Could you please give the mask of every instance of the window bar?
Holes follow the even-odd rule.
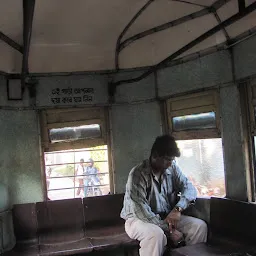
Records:
[[[57,176],[49,177],[49,179],[54,179],[69,178],[79,177],[83,176],[81,177],[87,176],[91,176],[91,174],[86,174],[82,175],[76,175],[72,176],[74,175],[62,176]],[[110,173],[108,172],[101,172],[103,173],[98,173],[98,175],[105,175]]]
[[[54,154],[58,153],[59,154],[70,153],[70,152],[72,153],[73,151],[76,152],[93,151],[106,151],[109,149],[103,148],[101,149],[88,149],[72,150],[67,150],[59,151],[47,152],[47,154]]]
[[[55,166],[62,165],[66,165],[70,164],[70,165],[74,164],[78,164],[81,162],[67,162],[69,163],[65,163],[53,164],[49,164],[44,166]],[[106,163],[109,161],[105,160],[101,160],[103,161],[93,161],[96,163]],[[86,161],[85,161],[84,163],[90,163]]]
[[[50,189],[48,191],[62,190],[73,189],[73,187],[64,187],[64,188]],[[109,186],[109,184],[103,184],[105,185],[100,185],[86,186],[89,187],[93,187],[91,188],[96,187],[102,187]],[[79,186],[75,186],[74,188],[81,188]]]
[[[78,164],[81,162],[75,162],[75,154],[76,152],[91,151],[89,152],[96,151],[107,151],[107,149],[97,149],[95,150],[78,150],[80,151],[72,150],[62,152],[58,152],[58,153],[73,153],[73,162],[71,163],[52,164],[45,165],[45,167],[48,166],[62,166],[69,165],[67,164],[73,165],[74,169],[73,171],[73,175],[63,176],[49,177],[49,179],[64,178],[72,178],[74,179],[73,186],[68,188],[62,188],[50,189],[46,191],[57,191],[73,189],[74,193],[74,199],[76,195],[76,189],[79,188],[84,188],[80,185],[76,186],[75,179],[77,177],[75,168],[77,163]],[[109,186],[109,182],[108,184],[92,185],[94,186],[87,186],[88,188],[99,187],[105,187]],[[102,177],[104,175],[109,175],[109,172],[101,172],[97,174]],[[107,159],[103,161],[95,161],[97,164],[97,162],[102,163],[108,163]],[[77,175],[80,176],[84,177],[86,176],[90,176],[89,174],[85,174],[83,175]],[[57,153],[57,152],[47,152],[46,154],[52,154]],[[87,163],[89,162],[84,162]]]

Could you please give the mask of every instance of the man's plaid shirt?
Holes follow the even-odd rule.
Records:
[[[159,182],[153,173],[149,160],[145,160],[140,164],[134,167],[129,174],[126,189],[121,217],[126,220],[129,218],[137,218],[145,222],[152,223],[162,227],[166,225],[160,217],[163,214],[167,215],[173,208],[175,206],[185,209],[189,206],[190,202],[195,200],[197,196],[196,190],[192,184],[182,173],[174,160],[171,166],[161,176]],[[180,199],[176,205],[174,203],[172,199],[174,194],[178,194],[181,193]]]

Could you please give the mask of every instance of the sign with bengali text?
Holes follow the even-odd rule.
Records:
[[[51,94],[51,101],[54,105],[63,104],[69,104],[86,103],[93,102],[94,90],[93,88],[73,88],[69,87],[67,88],[62,88],[64,89],[56,88],[52,89]]]

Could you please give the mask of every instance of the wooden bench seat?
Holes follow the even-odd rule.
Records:
[[[85,254],[87,254],[93,251],[93,246],[88,238],[84,238],[77,241],[63,242],[59,243],[47,244],[40,244],[39,247],[39,255],[46,256],[68,255]]]
[[[129,238],[125,232],[124,227],[124,222],[120,217],[120,213],[123,201],[123,194],[117,194],[91,198],[60,200],[55,201],[39,202],[35,204],[29,204],[15,205],[13,210],[14,222],[14,228],[17,241],[16,247],[6,255],[10,256],[15,255],[27,256],[40,255],[44,256],[63,255],[90,254],[93,251],[101,251],[138,246],[138,242]]]
[[[210,204],[210,238],[207,244],[198,244],[184,247],[173,250],[171,256],[193,256],[200,255],[204,256],[229,255],[239,255],[243,256],[250,255],[256,255],[256,246],[253,244],[256,236],[256,205],[254,204],[243,202],[222,198],[216,198],[212,197]]]
[[[39,245],[69,242],[75,242],[85,238],[84,229],[84,218],[82,200],[77,198],[78,199],[73,199],[53,201],[42,202],[36,203],[37,218],[38,226],[37,233],[39,241],[38,240]]]
[[[92,252],[119,249],[138,248],[138,242],[129,238],[125,232],[124,227],[124,221],[119,217],[122,206],[123,198],[124,194],[119,194],[91,198],[63,200],[55,201],[41,202],[34,204],[15,205],[13,211],[14,228],[17,241],[16,247],[11,251],[3,255],[14,256],[19,255],[23,256],[44,255],[42,256],[65,255],[88,254]],[[222,198],[213,198],[209,199],[199,199],[198,204],[187,211],[187,214],[204,219],[210,227],[209,243],[193,245],[172,250],[171,255],[182,256],[207,255],[228,255],[231,253],[239,251],[243,252],[250,248],[250,252],[254,250],[253,243],[256,236],[256,205]]]
[[[34,256],[39,255],[39,250],[38,245],[17,246],[17,244],[12,250],[4,253],[3,256]]]
[[[110,195],[102,197],[88,198],[84,198],[83,201],[85,220],[85,233],[87,238],[89,238],[92,244],[95,251],[98,251],[114,249],[121,247],[131,246],[138,245],[138,242],[133,240],[129,238],[124,229],[124,221],[120,217],[120,213],[122,208],[123,202],[123,194],[118,194],[116,195]]]
[[[87,236],[91,242],[92,246],[93,246],[94,250],[99,251],[113,249],[115,249],[123,246],[123,247],[136,245],[139,243],[138,242],[129,238],[122,227],[110,227],[106,229],[103,228],[99,229],[92,230]]]
[[[36,204],[34,203],[29,203],[25,204],[22,204],[14,205],[12,213],[13,214],[13,218],[14,230],[16,238],[17,243],[21,245],[21,247],[23,243],[28,249],[30,246],[37,245],[38,241],[37,232],[37,223]]]

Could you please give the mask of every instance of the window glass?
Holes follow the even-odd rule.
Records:
[[[196,188],[198,192],[198,196],[216,196],[221,197],[225,196],[225,183],[224,168],[223,159],[222,138],[215,138],[213,139],[202,139],[186,140],[182,140],[176,141],[179,147],[181,152],[181,157],[176,159],[179,166],[184,174],[189,178]]]
[[[45,166],[47,190],[48,199],[52,200],[96,196],[105,195],[110,192],[109,177],[108,152],[107,145],[76,150],[70,150],[54,152],[45,152]]]
[[[194,130],[199,129],[203,129],[216,128],[216,125],[215,112],[207,112],[209,113],[204,113],[188,115],[183,116],[175,117],[172,118],[173,128],[174,131]]]
[[[68,142],[77,140],[84,139],[96,138],[101,137],[101,132],[100,125],[98,124],[93,124],[91,125],[86,125],[75,127],[74,127],[54,128],[49,130],[49,134],[50,140],[52,143],[59,142],[63,142],[67,141]]]

